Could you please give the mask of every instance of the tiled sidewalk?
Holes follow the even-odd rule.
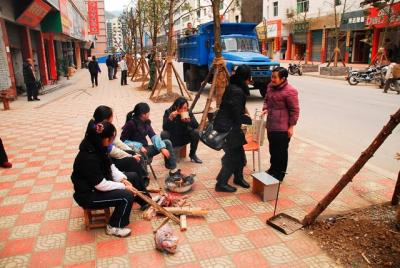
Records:
[[[83,212],[72,199],[73,191],[70,176],[73,161],[88,121],[96,107],[102,103],[114,107],[115,123],[119,129],[123,125],[126,113],[132,109],[135,103],[148,100],[148,92],[135,89],[132,81],[128,87],[119,87],[119,81],[108,81],[105,74],[101,75],[99,88],[91,89],[87,71],[80,71],[72,79],[73,85],[56,92],[42,96],[42,102],[26,102],[23,98],[11,104],[12,111],[0,111],[0,133],[14,167],[10,170],[0,169],[0,267],[166,267],[290,267],[336,267],[335,263],[311,240],[301,230],[287,237],[266,225],[265,221],[273,213],[273,202],[264,203],[249,190],[240,189],[236,194],[216,193],[213,189],[222,154],[200,145],[199,157],[205,161],[202,166],[184,160],[179,163],[184,171],[197,173],[197,180],[190,197],[194,204],[210,209],[210,213],[204,218],[188,218],[188,231],[180,232],[176,226],[172,225],[180,239],[177,253],[173,255],[162,254],[155,250],[152,231],[159,223],[160,218],[151,222],[141,219],[141,213],[136,206],[131,215],[132,237],[120,239],[105,235],[104,230],[84,231]],[[322,198],[351,164],[343,159],[294,137],[290,145],[289,173],[282,186],[278,210],[286,212],[300,219]],[[325,213],[334,213],[371,204],[389,200],[395,183],[368,170],[363,170],[328,209]],[[160,130],[163,111],[169,104],[152,104],[151,117],[155,128]],[[155,168],[161,182],[166,173],[160,158],[155,158]],[[267,167],[268,156],[265,148],[263,154],[263,167]],[[198,107],[204,105],[204,97]],[[251,164],[251,154],[247,157]]]

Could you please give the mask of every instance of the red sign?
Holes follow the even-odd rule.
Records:
[[[88,23],[89,29],[88,33],[91,34],[98,34],[99,32],[99,23],[98,12],[97,1],[88,1]]]
[[[393,4],[390,11],[390,7],[389,5],[384,8],[380,10],[377,8],[373,8],[369,9],[369,13],[370,13],[365,22],[365,25],[376,28],[382,28],[386,27],[387,23],[390,27],[392,27],[400,25],[400,1],[399,3]],[[388,18],[389,10],[391,14],[390,19]]]
[[[18,18],[16,21],[29,27],[36,27],[51,9],[49,5],[45,3],[41,0],[34,0],[28,7]]]

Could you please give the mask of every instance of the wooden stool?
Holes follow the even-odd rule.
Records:
[[[110,208],[106,208],[102,209],[84,209],[84,218],[86,230],[91,230],[89,229],[104,227],[108,224],[110,216]],[[97,211],[103,211],[100,213],[94,213]]]
[[[262,198],[264,202],[276,199],[279,186],[279,180],[276,179],[267,173],[265,172],[260,172],[256,173],[253,173],[251,176],[253,177],[253,181],[252,192],[257,194],[261,194]]]

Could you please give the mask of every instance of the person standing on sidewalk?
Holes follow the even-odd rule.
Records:
[[[99,71],[101,74],[101,70],[95,56],[92,56],[92,60],[90,61],[88,65],[88,69],[90,73],[92,85],[92,87],[97,86],[98,86],[98,75]]]
[[[298,93],[296,89],[287,82],[288,70],[282,67],[276,67],[272,72],[271,83],[268,85],[263,108],[263,114],[267,114],[267,121],[266,125],[269,144],[270,160],[270,167],[267,173],[280,181],[284,179],[288,163],[288,148],[291,137],[293,136],[294,128],[299,117],[299,108]]]
[[[27,91],[27,95],[28,101],[34,101],[32,100],[41,101],[38,97],[38,90],[33,64],[33,60],[29,57],[23,65],[23,76]]]
[[[121,61],[120,60],[119,65],[121,69],[121,86],[126,85],[127,85],[127,81],[128,69],[126,61],[126,59],[125,55],[123,55]]]
[[[234,75],[230,77],[229,85],[225,90],[220,107],[214,122],[214,126],[216,131],[223,133],[229,132],[226,138],[225,144],[223,147],[225,154],[222,158],[222,166],[216,179],[215,192],[235,192],[237,188],[227,184],[232,174],[234,176],[233,181],[235,184],[247,189],[251,186],[245,180],[243,176],[243,169],[246,164],[246,157],[243,146],[246,142],[245,136],[241,128],[242,123],[250,125],[252,121],[250,117],[246,112],[246,97],[250,95],[248,86],[251,80],[251,70],[249,66],[245,65],[241,65],[237,69]]]
[[[4,168],[11,168],[12,166],[12,165],[8,160],[8,158],[3,145],[1,138],[0,139],[0,166]]]
[[[383,93],[387,93],[389,89],[391,84],[393,83],[394,87],[394,90],[397,91],[398,94],[400,94],[399,79],[400,81],[400,59],[397,59],[397,62],[392,62],[388,67],[385,78],[386,81],[384,87]]]
[[[113,61],[112,59],[113,65],[113,79],[117,79],[117,78],[116,74],[117,76],[118,66],[118,61],[116,55],[113,55]]]
[[[114,70],[113,65],[114,67],[112,56],[113,55],[109,55],[106,61],[106,65],[108,70],[108,76],[109,80],[113,80]]]

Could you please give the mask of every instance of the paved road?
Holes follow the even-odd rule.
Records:
[[[350,86],[345,80],[341,81],[307,76],[290,76],[290,81],[299,91],[301,114],[296,131],[296,136],[324,146],[336,153],[357,159],[360,154],[370,143],[389,119],[390,114],[394,113],[400,106],[400,95],[392,94],[384,94],[374,86],[363,84],[356,86]],[[399,125],[369,162],[369,166],[374,167],[383,174],[392,178],[396,178],[400,167],[399,161],[394,160],[395,153],[400,151],[400,127]],[[261,108],[262,102],[258,91],[253,91],[248,103],[249,109]]]

